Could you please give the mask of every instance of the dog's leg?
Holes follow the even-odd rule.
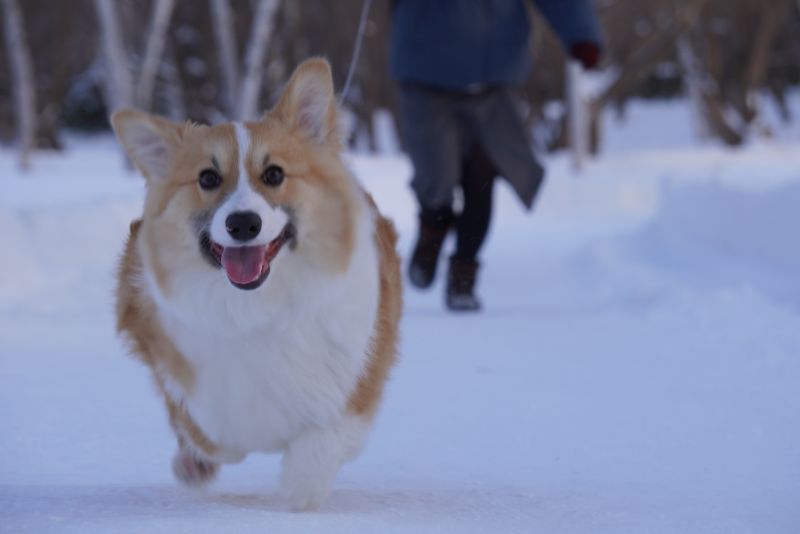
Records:
[[[360,450],[367,433],[367,423],[358,417],[348,415],[342,421],[329,427],[311,427],[290,442],[284,453],[282,464],[281,486],[288,498],[291,508],[296,511],[316,510],[329,496],[336,476],[342,464],[354,458]]]
[[[201,458],[187,447],[181,445],[173,458],[172,466],[175,477],[186,486],[195,487],[205,486],[215,478],[219,470],[219,464],[215,462],[207,460]]]

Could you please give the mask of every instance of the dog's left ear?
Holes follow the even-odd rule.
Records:
[[[295,128],[303,135],[321,144],[332,143],[339,144],[339,129],[331,70],[328,60],[320,58],[313,58],[303,62],[293,73],[278,103],[273,112],[285,123]]]

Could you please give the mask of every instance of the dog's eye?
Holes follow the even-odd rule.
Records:
[[[262,176],[262,180],[266,185],[275,187],[281,184],[284,178],[284,173],[282,168],[275,165],[271,165],[267,167]]]
[[[222,177],[214,170],[206,169],[200,173],[198,181],[201,188],[205,190],[210,190],[219,187],[222,181]]]

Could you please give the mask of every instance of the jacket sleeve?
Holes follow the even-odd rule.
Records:
[[[590,0],[532,0],[556,32],[567,49],[577,42],[592,42],[602,47],[602,38],[598,20]]]

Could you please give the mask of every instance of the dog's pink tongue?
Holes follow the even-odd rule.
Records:
[[[263,270],[265,259],[265,246],[252,246],[250,247],[226,247],[223,251],[221,259],[223,267],[225,268],[227,275],[232,282],[243,285],[248,284],[258,279],[261,275]]]

